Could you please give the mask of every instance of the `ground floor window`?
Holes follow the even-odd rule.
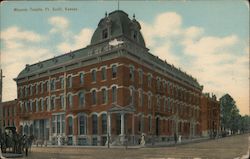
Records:
[[[55,134],[60,134],[65,133],[65,114],[55,114],[57,115],[52,115],[52,133]]]
[[[78,138],[78,145],[87,145],[87,139],[85,138]]]

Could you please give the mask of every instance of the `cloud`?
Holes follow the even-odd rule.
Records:
[[[24,46],[18,41],[30,42],[35,43],[33,42],[38,42],[42,41],[44,37],[43,36],[32,31],[23,30],[20,28],[16,26],[11,26],[13,27],[10,27],[1,32],[1,40],[3,40],[6,48],[18,48]]]
[[[52,16],[54,17],[50,17],[48,20],[49,24],[53,25],[52,26],[52,30],[51,28],[50,33],[60,33],[66,30],[66,28],[67,30],[69,26],[69,22],[65,17],[57,16]]]
[[[200,84],[204,86],[204,92],[214,92],[219,98],[226,93],[232,94],[242,114],[248,114],[247,110],[249,105],[249,94],[248,90],[249,86],[249,70],[249,45],[244,45],[246,40],[240,38],[235,34],[227,35],[222,37],[211,35],[207,35],[204,27],[194,26],[184,27],[182,24],[182,17],[178,14],[174,12],[164,12],[155,17],[155,21],[151,24],[141,21],[142,31],[147,46],[151,51],[151,52],[169,63],[182,68],[182,70],[190,72],[192,76],[197,78]]]
[[[89,43],[90,45],[90,41],[93,33],[93,30],[89,28],[85,28],[81,30],[80,33],[77,34],[71,37],[67,40],[63,42],[58,44],[57,49],[58,51],[63,52],[69,52],[70,50],[74,50],[82,48],[88,45]]]

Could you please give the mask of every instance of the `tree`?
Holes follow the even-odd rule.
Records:
[[[223,130],[229,132],[227,131],[231,131],[233,133],[238,133],[236,132],[242,128],[240,126],[242,121],[241,119],[241,116],[234,100],[229,94],[226,94],[220,98],[221,114],[221,125]]]

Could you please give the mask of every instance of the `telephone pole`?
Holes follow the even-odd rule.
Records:
[[[2,82],[3,84],[3,79],[4,77],[2,73],[2,69],[0,69],[0,133],[1,133],[3,129],[3,126],[2,121],[3,123],[2,114],[2,87],[3,89],[2,85],[3,86]]]

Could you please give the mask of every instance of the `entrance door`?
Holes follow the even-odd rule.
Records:
[[[157,116],[156,121],[156,136],[159,136],[159,118]]]
[[[121,131],[121,115],[120,114],[116,114],[116,134],[119,135],[120,135]]]

